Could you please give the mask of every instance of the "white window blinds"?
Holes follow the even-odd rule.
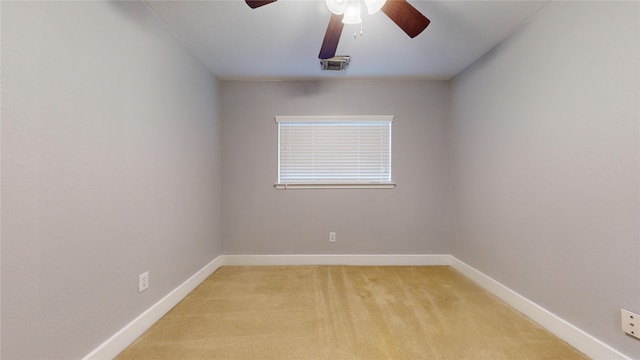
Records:
[[[391,184],[391,132],[392,116],[363,116],[317,117],[277,116],[276,120],[278,127],[278,185],[315,184],[327,185]]]

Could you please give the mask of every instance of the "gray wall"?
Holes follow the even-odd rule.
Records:
[[[640,345],[620,331],[619,307],[640,311],[639,121],[640,117],[639,2],[572,2],[556,1],[547,6],[526,26],[455,79],[453,87],[454,217],[453,255],[598,338],[635,358],[640,358]]]
[[[448,150],[449,83],[433,81],[396,81],[238,82],[222,82],[223,174],[223,251],[228,254],[448,254]],[[398,185],[394,190],[351,189],[345,190],[275,190],[273,186],[277,175],[277,128],[273,117],[277,115],[361,115],[395,115],[392,133],[392,178]],[[337,243],[330,244],[327,238],[330,231],[337,232]]]
[[[2,359],[80,359],[216,257],[220,250],[220,146],[216,81],[172,37],[140,2],[2,2],[2,179],[2,332]],[[137,276],[144,271],[150,271],[150,288],[139,295],[137,291]]]

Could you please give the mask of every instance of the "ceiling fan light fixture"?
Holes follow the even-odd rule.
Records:
[[[358,24],[362,24],[362,2],[366,6],[369,14],[374,14],[381,10],[388,17],[403,31],[411,38],[417,37],[430,23],[431,21],[405,0],[392,0],[388,2],[385,0],[325,0],[328,7],[332,14],[326,31],[318,57],[323,62],[328,62],[328,59],[335,57],[335,53],[340,39],[344,24]],[[248,6],[253,9],[278,1],[276,0],[245,0]],[[361,25],[359,35],[363,36],[362,25]],[[354,33],[354,37],[357,38],[358,33]]]
[[[377,13],[383,7],[386,2],[386,0],[364,0],[364,2],[370,15]]]
[[[341,15],[345,12],[347,5],[348,0],[326,0],[327,6],[328,8],[332,13],[337,15]]]
[[[362,23],[361,12],[361,0],[349,0],[347,4],[342,22],[345,24],[357,24]]]

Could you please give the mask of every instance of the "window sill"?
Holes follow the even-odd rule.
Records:
[[[345,183],[323,184],[317,184],[300,183],[296,184],[274,184],[274,187],[278,190],[284,190],[307,189],[392,189],[396,187],[396,183]]]

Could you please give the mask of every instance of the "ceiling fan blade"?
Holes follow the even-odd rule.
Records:
[[[274,2],[278,0],[245,0],[245,1],[250,8],[254,9]]]
[[[427,18],[405,0],[387,0],[387,1],[381,10],[405,32],[409,37],[413,38],[419,34],[430,24],[430,20]]]
[[[331,18],[326,31],[319,55],[319,59],[326,59],[334,57],[336,52],[344,24],[342,23],[343,15],[332,14]]]

